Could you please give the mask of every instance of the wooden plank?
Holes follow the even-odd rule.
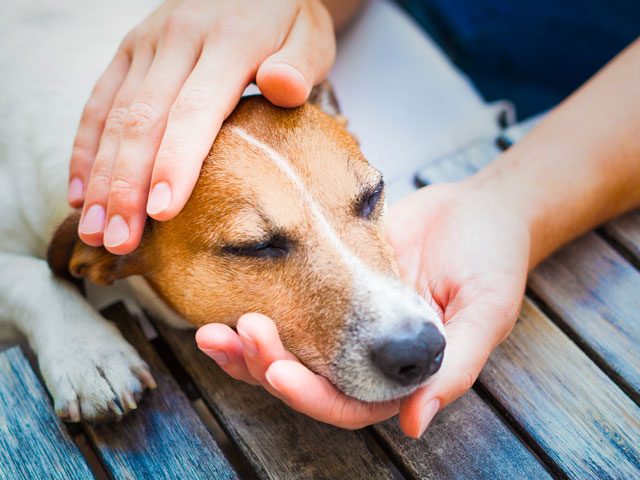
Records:
[[[116,321],[122,332],[149,365],[159,388],[146,394],[137,410],[128,414],[119,423],[86,425],[87,434],[106,467],[115,479],[227,479],[238,478],[237,474],[225,458],[210,434],[152,347],[144,338],[134,319],[128,313],[121,303],[102,311],[105,317]]]
[[[77,447],[73,442],[66,428],[55,414],[49,398],[42,387],[24,354],[19,347],[13,347],[0,353],[0,479],[14,480],[44,478],[65,480],[70,478],[79,479],[94,479],[93,475]]]
[[[320,423],[294,411],[262,389],[231,379],[196,347],[193,331],[178,331],[155,322],[159,332],[200,389],[206,402],[229,437],[236,443],[259,478],[270,479],[392,479],[393,475],[380,459],[371,452],[360,432],[344,430]]]
[[[640,208],[619,217],[605,224],[604,227],[605,232],[632,253],[640,264]]]
[[[563,248],[538,266],[529,276],[529,287],[551,310],[560,316],[558,323],[619,383],[636,402],[640,403],[640,355],[637,350],[640,343],[640,272],[631,265],[599,236],[593,233],[588,233]]]
[[[504,479],[526,478],[543,480],[551,477],[542,466],[476,393],[472,390],[447,407],[437,415],[423,436],[418,440],[410,439],[403,434],[395,420],[384,422],[374,428],[393,460],[402,467],[404,472],[413,479]]]
[[[640,409],[529,300],[525,299],[520,318],[510,336],[492,355],[480,376],[479,381],[523,431],[538,444],[542,454],[547,455],[569,478],[592,479],[612,478],[617,479],[640,478]]]

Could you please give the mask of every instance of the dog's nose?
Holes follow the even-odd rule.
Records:
[[[374,347],[372,351],[373,361],[386,377],[406,386],[419,383],[429,376],[434,374],[440,368],[446,343],[443,336],[434,324],[428,323],[423,326],[417,335],[398,334]]]

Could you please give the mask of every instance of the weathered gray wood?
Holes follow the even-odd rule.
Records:
[[[14,480],[25,479],[90,479],[94,478],[86,462],[73,442],[66,428],[55,414],[49,399],[26,358],[19,347],[13,347],[0,353],[0,479]]]
[[[619,479],[640,478],[640,409],[565,335],[526,298],[520,318],[508,339],[492,354],[479,379],[483,387],[489,391],[519,427],[538,443],[540,449],[571,478],[586,479],[614,478]]]
[[[231,379],[197,348],[193,332],[178,331],[156,323],[158,330],[200,389],[206,401],[229,436],[239,447],[258,476],[265,479],[382,479],[393,478],[391,473],[378,457],[371,452],[359,432],[347,431],[323,424],[295,412],[262,389]]]
[[[86,427],[89,438],[106,466],[115,479],[229,479],[239,477],[225,458],[210,434],[151,346],[144,338],[134,320],[121,303],[102,311],[105,317],[115,320],[125,336],[134,346],[149,365],[158,385],[158,389],[147,393],[136,411],[128,413],[120,423],[94,425]]]
[[[611,221],[604,225],[605,231],[633,254],[640,263],[640,208],[621,216]]]
[[[540,265],[530,274],[529,285],[532,291],[560,317],[559,322],[604,368],[608,369],[636,402],[640,403],[640,305],[640,273],[596,234],[589,233],[567,245]]]
[[[439,413],[419,440],[410,439],[403,434],[395,420],[388,421],[374,427],[393,460],[402,466],[405,473],[416,479],[520,479],[527,478],[541,480],[550,477],[544,468],[478,395],[472,390]]]

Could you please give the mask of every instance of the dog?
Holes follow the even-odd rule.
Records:
[[[38,358],[39,367],[60,418],[72,422],[116,419],[136,407],[143,389],[156,387],[146,364],[115,328],[93,308],[68,279],[82,278],[102,286],[126,278],[141,306],[157,318],[177,328],[191,328],[217,321],[233,326],[240,315],[253,310],[273,317],[285,347],[314,372],[323,375],[346,394],[370,403],[404,397],[432,378],[442,364],[446,342],[442,323],[427,301],[402,282],[384,228],[384,184],[381,174],[364,159],[353,136],[347,131],[328,83],[315,88],[309,103],[294,109],[277,108],[260,96],[244,97],[222,127],[208,155],[191,198],[178,216],[167,222],[148,221],[139,248],[121,257],[81,242],[77,237],[78,214],[66,206],[67,145],[71,145],[74,130],[53,138],[47,131],[29,130],[29,142],[15,140],[18,127],[29,129],[29,117],[20,119],[19,101],[13,107],[14,119],[4,122],[0,139],[0,203],[4,217],[0,229],[0,320],[13,323],[26,337]],[[43,101],[40,116],[59,115]],[[65,88],[58,84],[36,86],[44,90]],[[38,126],[47,125],[47,119],[38,118]],[[48,140],[39,144],[38,135]]]

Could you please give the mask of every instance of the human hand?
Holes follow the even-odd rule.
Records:
[[[389,235],[403,279],[429,300],[433,308],[440,313],[445,325],[447,348],[443,365],[432,381],[401,402],[399,419],[402,430],[411,437],[420,437],[435,413],[470,389],[493,350],[508,336],[519,314],[529,265],[530,235],[528,226],[515,203],[508,204],[492,186],[480,184],[473,177],[461,183],[437,185],[421,189],[392,206],[388,216]]]
[[[196,341],[200,349],[219,364],[221,368],[233,378],[255,385],[261,386],[292,408],[320,421],[348,429],[357,429],[389,418],[397,413],[399,401],[379,403],[366,403],[347,396],[334,387],[327,379],[312,372],[298,361],[294,355],[284,349],[273,321],[264,315],[250,313],[242,316],[238,321],[236,328],[237,332],[224,324],[207,324],[200,328],[196,335]]]
[[[253,314],[242,316],[237,327],[239,335],[227,326],[212,324],[201,327],[196,338],[200,348],[212,358],[232,377],[262,386],[293,408],[318,420],[345,428],[358,428],[381,421],[399,412],[400,426],[407,435],[417,438],[421,435],[437,411],[467,391],[474,382],[492,350],[507,336],[516,320],[523,295],[529,257],[529,231],[518,213],[488,189],[478,188],[472,181],[424,188],[392,206],[388,216],[389,232],[403,278],[432,302],[432,307],[442,315],[447,333],[447,352],[441,369],[430,383],[405,399],[380,404],[360,402],[341,393],[324,378],[311,372],[282,347],[274,324],[264,316]]]
[[[135,249],[141,237],[147,213],[156,220],[169,220],[179,213],[188,199],[197,179],[202,164],[222,123],[235,107],[247,85],[255,79],[263,94],[277,106],[291,107],[303,104],[313,86],[326,75],[335,58],[335,39],[330,15],[319,0],[270,0],[256,1],[168,0],[126,36],[111,63],[98,81],[85,107],[75,140],[70,166],[68,199],[70,206],[83,208],[79,229],[79,237],[90,246],[104,245],[112,253],[125,254]]]

